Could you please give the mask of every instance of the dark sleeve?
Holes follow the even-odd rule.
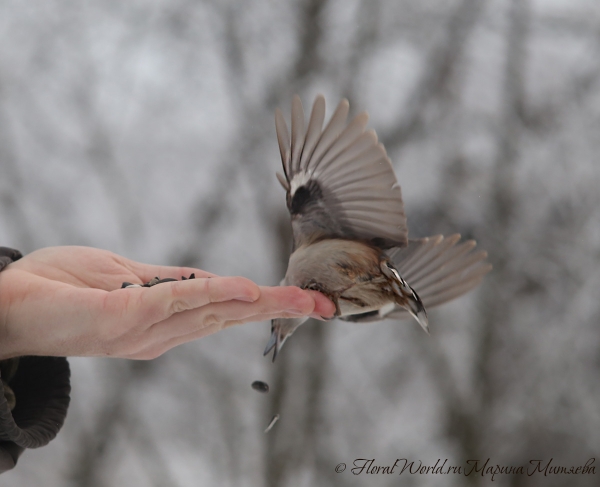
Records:
[[[18,458],[25,448],[37,448],[45,445],[54,438],[64,423],[70,399],[70,369],[65,357],[36,357],[32,356],[7,359],[0,362],[0,473],[10,470],[16,465]],[[21,258],[20,252],[0,246],[0,272],[12,262]]]

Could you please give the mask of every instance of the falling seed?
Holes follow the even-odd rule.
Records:
[[[188,279],[195,279],[195,273],[191,273]]]
[[[257,391],[263,393],[268,393],[269,391],[269,386],[267,383],[260,381],[256,380],[258,381],[254,381],[251,385],[252,388]]]
[[[267,427],[264,431],[264,433],[268,433],[279,419],[279,414],[275,414]]]

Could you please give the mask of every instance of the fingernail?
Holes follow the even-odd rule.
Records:
[[[246,302],[252,302],[256,301],[256,298],[251,297],[247,296],[239,296],[234,299]]]
[[[328,318],[321,315],[317,313],[309,315],[312,317],[312,318],[323,321],[329,321],[335,317],[333,316]]]
[[[298,309],[289,309],[285,311],[285,312],[289,314],[293,314],[299,316],[304,316],[308,314],[308,313]]]

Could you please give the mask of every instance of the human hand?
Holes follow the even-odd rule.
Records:
[[[316,318],[331,317],[335,310],[334,304],[322,294],[293,287],[262,287],[243,277],[222,277],[193,268],[147,265],[130,260],[108,251],[93,248],[72,246],[47,248],[36,251],[9,265],[0,275],[0,359],[24,355],[77,356],[106,356],[136,359],[151,359],[180,344],[209,335],[231,325],[283,317],[309,316]],[[195,272],[196,279],[167,282],[148,288],[120,289],[122,282],[143,283],[155,277],[179,279]]]

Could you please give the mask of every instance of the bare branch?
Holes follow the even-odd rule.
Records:
[[[462,0],[449,20],[446,34],[440,43],[429,56],[425,63],[426,69],[417,85],[413,94],[409,97],[410,103],[405,111],[406,115],[400,122],[381,137],[384,144],[389,151],[402,144],[422,128],[425,108],[431,100],[444,94],[458,61],[461,57],[465,48],[466,41],[481,12],[485,2],[481,0]]]

